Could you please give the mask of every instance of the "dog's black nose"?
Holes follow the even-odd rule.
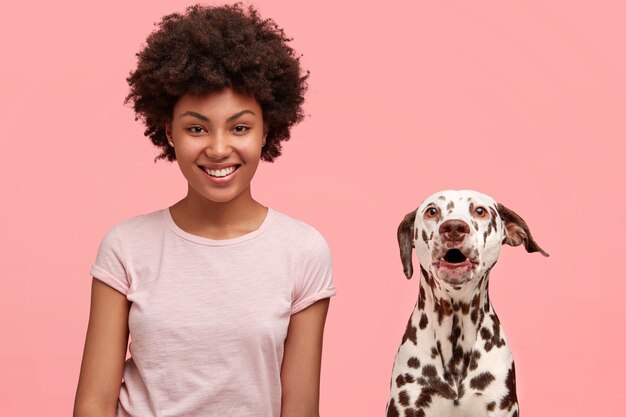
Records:
[[[470,231],[469,225],[461,220],[447,220],[440,225],[439,232],[440,234],[445,240],[455,242],[462,242],[465,237]]]

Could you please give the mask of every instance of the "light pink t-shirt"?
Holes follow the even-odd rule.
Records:
[[[307,224],[270,209],[263,223],[258,230],[240,237],[224,240],[212,240],[187,233],[174,224],[168,208],[121,222],[108,232],[101,244],[90,274],[126,295],[132,303],[129,316],[131,358],[126,361],[116,416],[193,416],[222,417],[235,416],[279,417],[281,397],[280,372],[290,316],[319,300],[336,294],[331,277],[331,259],[329,249],[322,235]]]

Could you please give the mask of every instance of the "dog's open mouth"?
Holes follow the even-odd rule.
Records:
[[[437,266],[441,269],[456,274],[466,272],[473,268],[474,264],[461,250],[455,248],[447,250],[443,257],[439,261]]]
[[[457,264],[465,262],[468,258],[458,249],[451,249],[446,252],[446,253],[443,258],[447,263],[453,264]]]

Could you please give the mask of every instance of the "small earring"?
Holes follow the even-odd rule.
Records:
[[[172,147],[174,147],[174,143],[172,141],[168,141],[169,145]]]

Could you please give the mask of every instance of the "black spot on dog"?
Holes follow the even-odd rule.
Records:
[[[480,334],[483,340],[490,340],[492,337],[492,335],[490,331],[485,327],[484,327],[480,330]]]
[[[483,314],[480,310],[480,298],[478,294],[477,293],[472,300],[471,305],[471,311],[470,318],[472,322],[472,324],[476,325],[479,321],[482,322]]]
[[[464,356],[464,352],[462,347],[460,346],[456,346],[453,350],[453,354],[451,360],[450,358],[449,366],[451,370],[454,374],[457,374],[457,366],[460,365],[463,360]]]
[[[463,365],[466,370],[468,368],[471,361],[471,352],[464,352],[463,357]]]
[[[487,329],[483,327],[481,330],[481,336],[485,341],[485,349],[488,353],[493,347],[500,348],[506,345],[505,341],[503,337],[501,337],[500,330],[500,324],[498,319],[495,314],[491,314],[490,317],[493,322],[493,326],[492,333]],[[491,337],[489,338],[489,334]]]
[[[431,358],[433,359],[437,357],[439,353],[436,347],[432,347],[431,350]]]
[[[451,212],[454,208],[455,206],[453,201],[451,201],[447,204],[446,209],[449,211],[447,212]]]
[[[480,317],[480,309],[476,308],[473,308],[470,314],[470,318],[473,324],[475,325],[478,321]]]
[[[429,385],[423,388],[415,403],[416,407],[421,408],[426,408],[430,406],[432,402],[432,397],[436,395],[440,396],[446,399],[453,400],[457,397],[456,393],[450,385],[438,378],[429,381]]]
[[[474,389],[482,391],[492,382],[496,379],[490,372],[484,372],[470,380],[470,387]]]
[[[396,407],[394,399],[391,399],[391,400],[388,405],[387,412],[387,417],[400,417],[400,415],[398,410]]]
[[[404,406],[408,406],[410,403],[410,399],[408,394],[406,390],[404,390],[400,392],[398,398],[400,404]]]
[[[462,314],[467,315],[469,313],[470,307],[470,305],[471,304],[462,302],[461,305],[462,310]]]
[[[427,242],[428,240],[427,234],[425,230],[422,230],[422,232],[421,236],[424,242]]]
[[[420,362],[418,358],[416,357],[411,357],[407,362],[407,366],[411,368],[418,369],[420,366]]]
[[[432,401],[432,395],[437,392],[436,391],[433,387],[427,387],[423,388],[415,403],[415,406],[421,408],[428,408],[430,405]]]
[[[445,316],[449,316],[453,314],[453,310],[451,304],[446,300],[444,299],[440,301],[435,300],[434,307],[434,312],[436,312],[438,317],[438,321],[440,325],[441,325]]]
[[[493,402],[488,403],[486,407],[487,411],[494,411],[496,406],[496,402],[495,402],[491,401]]]
[[[405,417],[425,417],[425,414],[423,410],[416,410],[412,408],[407,408],[404,413],[405,415]]]
[[[474,350],[471,355],[468,367],[472,371],[477,369],[478,367],[478,360],[480,359],[481,355],[480,351],[476,350]]]
[[[437,375],[437,371],[434,365],[427,365],[422,368],[422,375],[427,378],[435,378]],[[436,352],[436,347],[432,349]]]
[[[419,324],[420,329],[424,329],[427,327],[428,323],[428,318],[426,314],[424,313],[422,313]]]
[[[508,393],[501,399],[500,404],[500,409],[506,409],[510,411],[515,404],[517,404],[516,388],[515,375],[515,367],[513,363],[509,369],[505,383]]]
[[[491,214],[491,218],[490,222],[494,230],[497,231],[497,213],[495,209],[491,207],[489,207],[489,210]]]
[[[402,344],[404,344],[407,340],[411,340],[412,344],[417,344],[417,329],[412,323],[411,319],[409,319],[405,332],[402,339]]]
[[[429,287],[432,288],[434,285],[434,279],[420,264],[420,269],[424,278],[424,280]]]
[[[420,310],[424,310],[425,306],[425,292],[423,286],[420,286],[419,290],[418,303],[418,309]]]
[[[480,298],[479,294],[476,294],[473,298],[471,304],[472,307],[479,307],[480,302]]]
[[[400,388],[406,384],[415,382],[415,378],[410,374],[407,373],[399,375],[396,379],[396,384],[398,388]]]

